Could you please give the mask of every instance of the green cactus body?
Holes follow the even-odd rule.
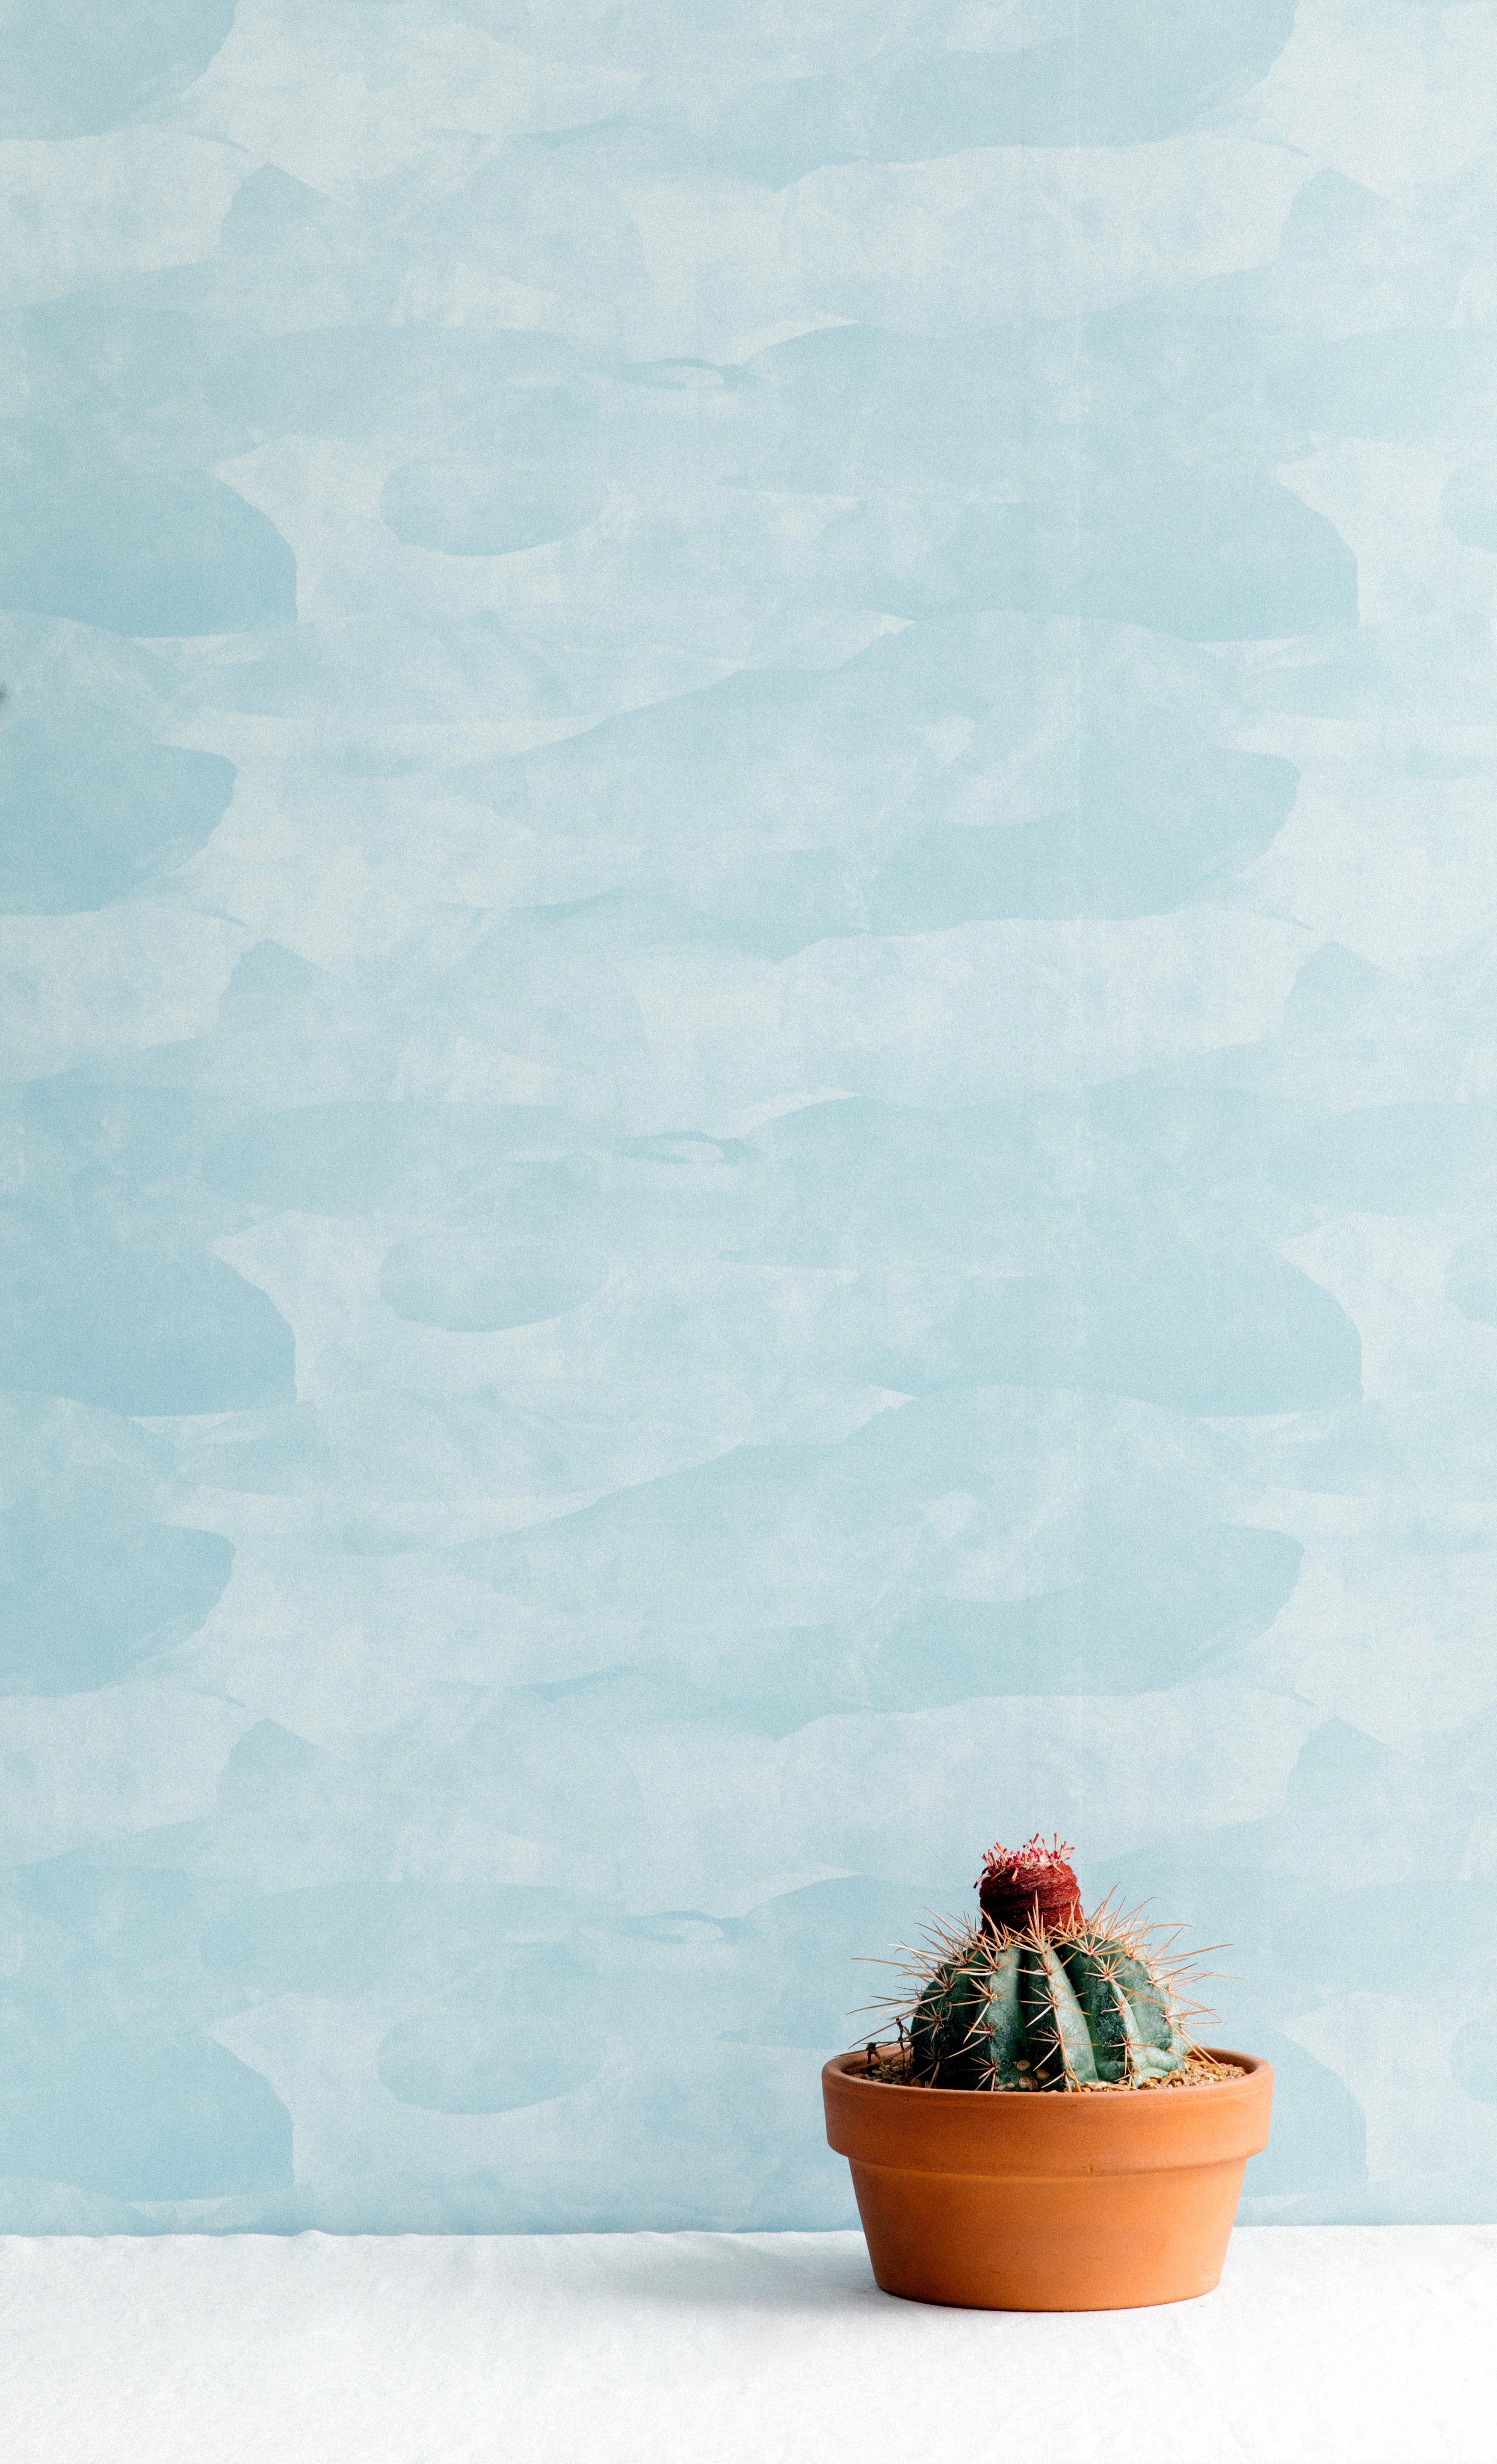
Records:
[[[1174,2017],[1169,1992],[1137,1947],[1091,1927],[1051,1932],[1039,1924],[1024,1934],[1000,1933],[981,1925],[935,1969],[917,2002],[909,2027],[914,2076],[932,2085],[958,2088],[1066,2090],[1105,2083],[1137,2083],[1178,2071],[1188,2058],[1188,2045]]]

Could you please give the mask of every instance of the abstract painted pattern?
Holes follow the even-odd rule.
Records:
[[[38,2231],[770,2227],[850,2222],[846,2167],[824,2147],[816,2073],[883,1980],[854,1962],[972,1903],[981,1849],[1042,1828],[1076,1840],[1082,1882],[1224,1943],[1216,2038],[1272,2057],[1278,2120],[1243,2211],[1250,2220],[1461,2220],[1497,2213],[1497,10],[1398,0],[53,0],[9,16],[0,139],[0,2227]]]

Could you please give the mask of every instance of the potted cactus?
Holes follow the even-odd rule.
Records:
[[[956,2306],[1039,2310],[1119,2309],[1188,2299],[1208,2292],[1219,2279],[1247,2157],[1267,2144],[1272,2072],[1264,2060],[1195,2043],[1182,1989],[1192,1969],[1110,1903],[1085,1914],[1068,1843],[1034,1838],[1018,1850],[990,1849],[980,1876],[978,1923],[934,1926],[927,1947],[903,1961],[909,1991],[889,1998],[895,2035],[832,2060],[822,2073],[828,2142],[848,2159],[874,2275],[886,2292]]]

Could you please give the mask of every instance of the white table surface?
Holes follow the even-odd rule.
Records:
[[[856,2233],[658,2234],[493,2237],[0,2238],[0,2454],[11,2464],[963,2464],[1011,2456],[1031,2464],[1497,2464],[1497,2228],[1257,2228],[1237,2233],[1222,2287],[1202,2300],[1155,2310],[1076,2317],[970,2313],[908,2304],[878,2293]]]

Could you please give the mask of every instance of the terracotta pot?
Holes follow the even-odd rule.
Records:
[[[1220,2278],[1247,2157],[1267,2144],[1273,2072],[1265,2061],[1224,2050],[1215,2056],[1241,2074],[1228,2083],[1112,2094],[980,2092],[888,2084],[861,2075],[867,2055],[852,2052],[828,2062],[822,2072],[828,2143],[848,2159],[875,2280],[889,2294],[953,2306],[1045,2311],[1131,2308],[1191,2299],[1210,2291]]]

